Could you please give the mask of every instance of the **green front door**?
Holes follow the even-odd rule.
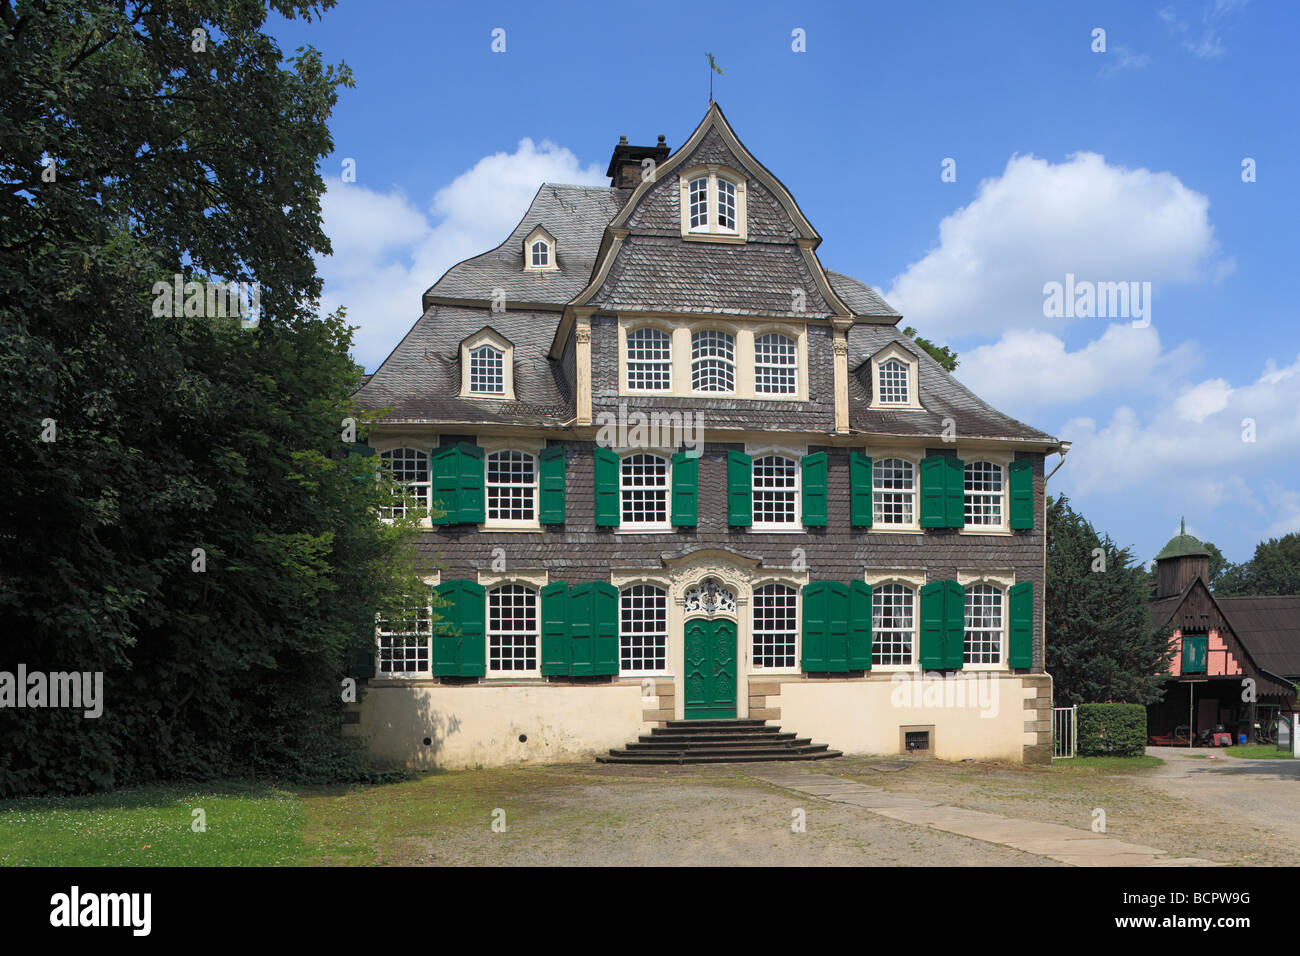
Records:
[[[735,623],[726,619],[710,620],[701,618],[688,620],[685,627],[684,655],[685,659],[685,715],[687,719],[736,718],[736,673],[737,640]]]

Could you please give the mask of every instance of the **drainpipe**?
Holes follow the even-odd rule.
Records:
[[[1060,460],[1057,465],[1053,468],[1051,472],[1046,475],[1044,481],[1048,481],[1064,463],[1067,455],[1072,446],[1070,442],[1062,442],[1059,450]]]

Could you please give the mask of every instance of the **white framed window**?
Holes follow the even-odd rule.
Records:
[[[427,511],[429,502],[430,478],[429,453],[417,449],[402,447],[380,452],[381,461],[399,486],[393,488],[393,503],[384,510],[384,517],[391,518],[407,515],[408,510],[412,513]]]
[[[620,528],[669,529],[670,461],[666,458],[646,452],[624,456],[620,462]]]
[[[483,345],[470,350],[469,392],[477,394],[503,394],[505,389],[504,352],[489,345]]]
[[[746,217],[746,182],[743,174],[711,165],[705,165],[681,172],[679,179],[682,235],[686,238],[728,242],[743,241],[747,238]]]
[[[892,457],[875,460],[872,464],[873,527],[916,527],[916,467],[913,462],[899,458]]]
[[[735,341],[732,335],[724,331],[713,329],[698,330],[692,334],[692,389],[696,392],[735,393]]]
[[[761,394],[795,394],[797,390],[797,346],[795,340],[779,333],[769,333],[754,337],[755,377],[755,392]]]
[[[752,659],[754,667],[760,669],[795,668],[797,659],[798,613],[798,592],[794,587],[777,583],[773,583],[754,588],[752,604]]]
[[[626,339],[627,389],[633,391],[670,391],[672,387],[672,361],[671,338],[666,332],[655,328],[643,327],[628,333]]]
[[[488,590],[487,671],[491,675],[526,676],[539,674],[538,658],[539,654],[538,608],[537,592],[530,588],[517,584],[507,584]]]
[[[752,527],[756,529],[799,527],[799,463],[794,459],[779,455],[768,455],[753,459],[751,468],[752,494]]]
[[[884,405],[906,405],[910,403],[910,373],[908,367],[902,362],[896,359],[890,359],[879,364],[880,403]]]
[[[1005,491],[1004,468],[999,464],[988,461],[975,461],[964,464],[964,517],[966,526],[1003,527],[1005,514],[1004,499]]]
[[[421,606],[411,606],[391,620],[376,616],[377,647],[376,670],[377,676],[410,676],[431,675],[432,610],[428,604]]]
[[[917,591],[913,588],[899,583],[885,583],[874,586],[872,594],[873,616],[873,645],[872,658],[873,666],[892,667],[910,667],[915,659],[916,619],[916,607]]]
[[[515,450],[503,450],[490,453],[486,456],[486,475],[487,507],[486,518],[488,522],[532,523],[536,521],[537,461],[535,456]]]
[[[530,264],[532,268],[547,268],[550,264],[550,244],[541,238],[532,242],[530,248]]]
[[[692,231],[699,230],[707,230],[709,217],[708,213],[709,203],[708,199],[709,189],[709,180],[707,176],[695,178],[689,182],[689,205],[690,227]]]
[[[965,618],[964,663],[975,665],[997,665],[1002,663],[1004,639],[1004,592],[999,586],[985,583],[967,585],[965,589]]]
[[[667,669],[667,634],[668,630],[667,595],[665,589],[649,584],[635,584],[620,589],[620,674],[661,673]]]
[[[717,209],[716,227],[722,232],[733,233],[737,232],[737,216],[736,185],[728,180],[719,177],[716,181]]]

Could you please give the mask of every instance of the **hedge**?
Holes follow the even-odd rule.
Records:
[[[1140,756],[1144,754],[1147,736],[1146,708],[1141,705],[1124,703],[1092,703],[1079,705],[1077,714],[1078,726],[1078,755],[1083,756]]]

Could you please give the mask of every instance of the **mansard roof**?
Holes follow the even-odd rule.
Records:
[[[848,331],[850,428],[878,435],[919,436],[940,436],[946,433],[946,419],[952,419],[958,440],[979,438],[1027,440],[1057,445],[1058,439],[999,412],[968,389],[909,337],[892,325],[856,325]],[[869,358],[892,343],[897,343],[917,357],[921,410],[890,410],[870,408],[872,381]]]

